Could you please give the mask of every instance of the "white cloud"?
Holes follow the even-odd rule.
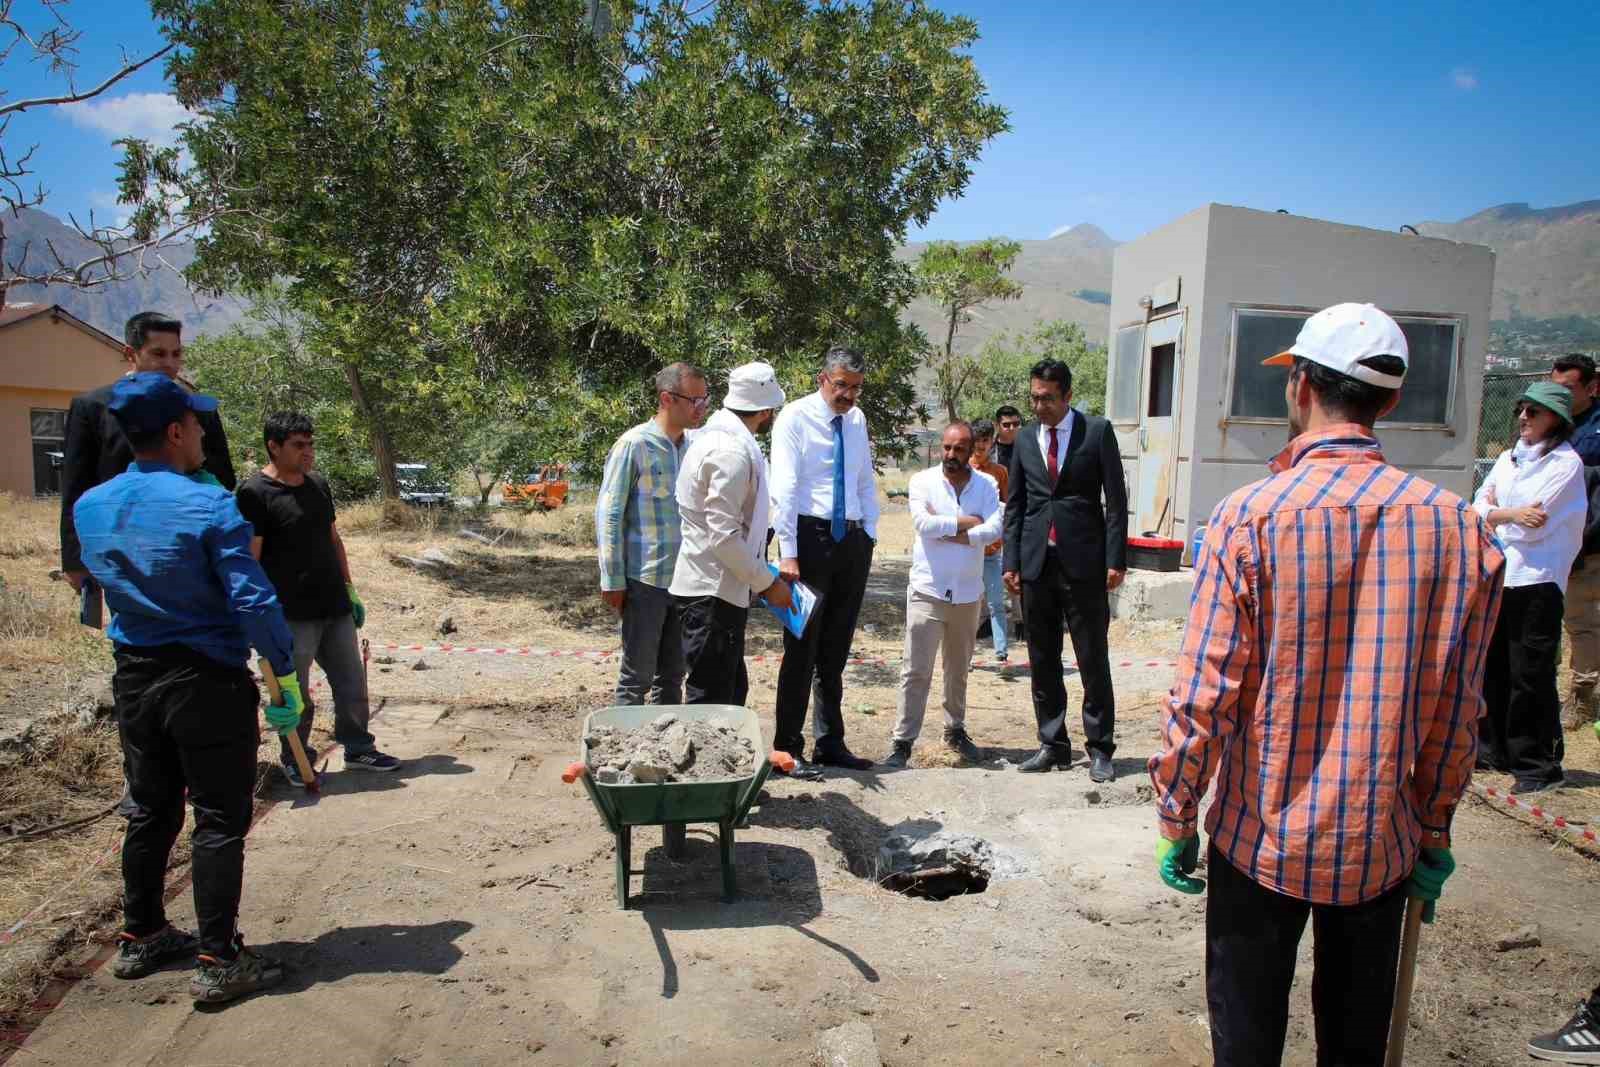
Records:
[[[107,134],[112,139],[130,137],[148,140],[163,146],[175,144],[177,139],[176,125],[192,120],[198,116],[182,106],[173,95],[162,93],[131,93],[123,96],[92,100],[64,106],[63,111],[75,125]]]
[[[1457,67],[1451,73],[1450,77],[1452,85],[1459,91],[1468,92],[1476,90],[1479,86],[1479,78],[1476,71],[1465,67]]]

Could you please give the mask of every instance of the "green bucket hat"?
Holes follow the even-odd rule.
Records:
[[[1529,401],[1547,409],[1558,415],[1570,428],[1575,424],[1571,410],[1571,393],[1565,386],[1549,381],[1537,381],[1529,386],[1522,395],[1521,399]]]

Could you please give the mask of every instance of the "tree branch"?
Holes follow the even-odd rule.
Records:
[[[70,92],[66,95],[28,99],[9,104],[0,104],[0,116],[24,111],[30,108],[81,102],[99,95],[118,82],[171,51],[176,43],[170,43],[141,60],[125,65],[94,88],[81,92]]]

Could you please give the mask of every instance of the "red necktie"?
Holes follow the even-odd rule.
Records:
[[[1057,453],[1057,427],[1052,426],[1049,430],[1049,450],[1047,458],[1047,470],[1052,493],[1058,480],[1059,472]],[[1053,518],[1048,531],[1048,543],[1053,546],[1057,543]]]

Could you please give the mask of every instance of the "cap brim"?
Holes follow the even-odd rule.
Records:
[[[1295,357],[1292,351],[1287,350],[1278,353],[1262,361],[1262,365],[1267,366],[1292,366]]]
[[[220,402],[217,398],[207,395],[197,393],[188,395],[189,406],[191,410],[201,413],[213,412],[217,410]]]

